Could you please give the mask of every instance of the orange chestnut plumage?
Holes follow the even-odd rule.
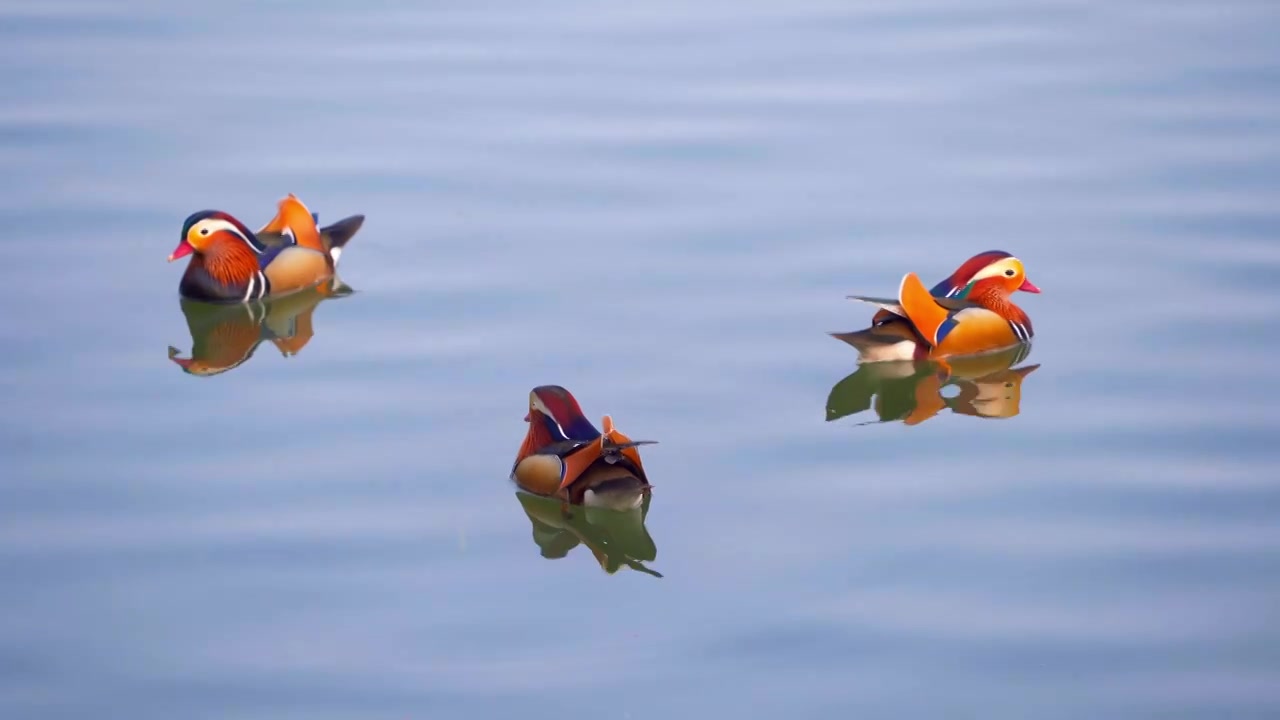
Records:
[[[616,428],[611,417],[605,414],[602,421],[603,431],[597,429],[584,416],[575,398],[562,386],[546,385],[532,389],[529,398],[529,411],[525,418],[529,426],[512,467],[511,478],[522,488],[535,494],[557,497],[569,503],[607,505],[613,507],[634,507],[650,488],[637,447],[654,441],[634,441]]]

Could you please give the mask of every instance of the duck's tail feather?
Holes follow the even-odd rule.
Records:
[[[320,236],[323,244],[336,266],[344,247],[358,231],[361,227],[365,219],[365,215],[353,215],[320,229]]]
[[[912,326],[909,320],[895,315],[888,315],[889,319],[883,324],[852,332],[828,333],[833,337],[847,343],[858,351],[861,360],[871,362],[901,360],[913,360],[921,353],[919,349],[925,347],[925,341]]]
[[[866,296],[848,295],[846,299],[858,301],[873,305],[888,313],[902,317],[907,316],[898,300],[887,298],[882,298]]]

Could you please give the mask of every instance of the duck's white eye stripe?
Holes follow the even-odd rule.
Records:
[[[561,437],[567,438],[568,436],[563,427],[536,394],[533,398],[533,407],[546,417],[552,420],[556,427]]]
[[[256,253],[260,255],[262,251],[234,224],[225,220],[217,219],[211,219],[204,221],[200,231],[201,235],[207,235],[219,231],[225,231],[234,235],[240,239]]]

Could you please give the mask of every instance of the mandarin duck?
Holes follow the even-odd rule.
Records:
[[[560,503],[554,499],[531,494],[520,490],[515,493],[531,525],[532,539],[545,559],[561,559],[579,545],[585,545],[605,573],[613,575],[620,569],[627,568],[660,578],[662,574],[643,565],[656,559],[656,546],[644,523],[653,497],[646,493],[640,506],[621,512],[602,508],[586,507],[583,513],[567,516],[560,511]]]
[[[234,305],[208,303],[181,298],[179,302],[192,339],[192,350],[189,358],[179,358],[180,351],[170,345],[168,351],[169,359],[189,374],[204,377],[216,375],[235,369],[249,360],[263,341],[270,341],[286,358],[298,354],[313,336],[313,313],[320,302],[350,294],[351,290],[334,277],[322,282],[318,286],[280,297]]]
[[[987,418],[1008,418],[1019,414],[1022,382],[1040,365],[1013,368],[1030,354],[1030,345],[1019,344],[1010,348],[986,354],[951,358],[945,365],[936,361],[896,361],[861,364],[856,371],[836,384],[829,394],[826,410],[827,420],[831,421],[874,408],[878,422],[902,421],[907,426],[920,424],[946,409],[958,414]],[[958,394],[944,394],[943,389],[956,387]]]
[[[207,302],[240,303],[282,295],[315,286],[334,275],[342,249],[363,224],[363,215],[351,216],[322,229],[317,227],[317,219],[296,196],[290,194],[279,202],[276,216],[255,234],[239,220],[222,211],[206,210],[191,214],[184,223],[179,243],[168,259],[170,263],[188,255],[192,256],[180,283],[179,291],[183,297]]]
[[[598,506],[621,510],[638,507],[650,488],[637,448],[656,441],[634,441],[615,429],[611,416],[604,415],[600,431],[584,416],[576,399],[562,386],[548,385],[534,388],[529,394],[529,410],[524,420],[530,425],[512,467],[511,478],[520,488],[538,495],[554,497],[567,504]]]
[[[870,327],[856,332],[831,334],[858,349],[860,362],[934,359],[983,353],[1030,342],[1034,333],[1028,315],[1009,299],[1013,291],[1040,293],[1039,289],[1026,278],[1022,261],[1004,251],[987,251],[970,258],[950,276],[928,291],[914,272],[903,277],[896,300],[852,295],[847,297],[879,306]]]

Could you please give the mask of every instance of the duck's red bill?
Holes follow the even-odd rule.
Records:
[[[1032,283],[1027,279],[1024,279],[1024,281],[1018,289],[1018,290],[1031,293],[1040,293],[1041,291],[1037,286]]]
[[[194,249],[184,237],[168,258],[168,262],[171,262],[192,253]]]

